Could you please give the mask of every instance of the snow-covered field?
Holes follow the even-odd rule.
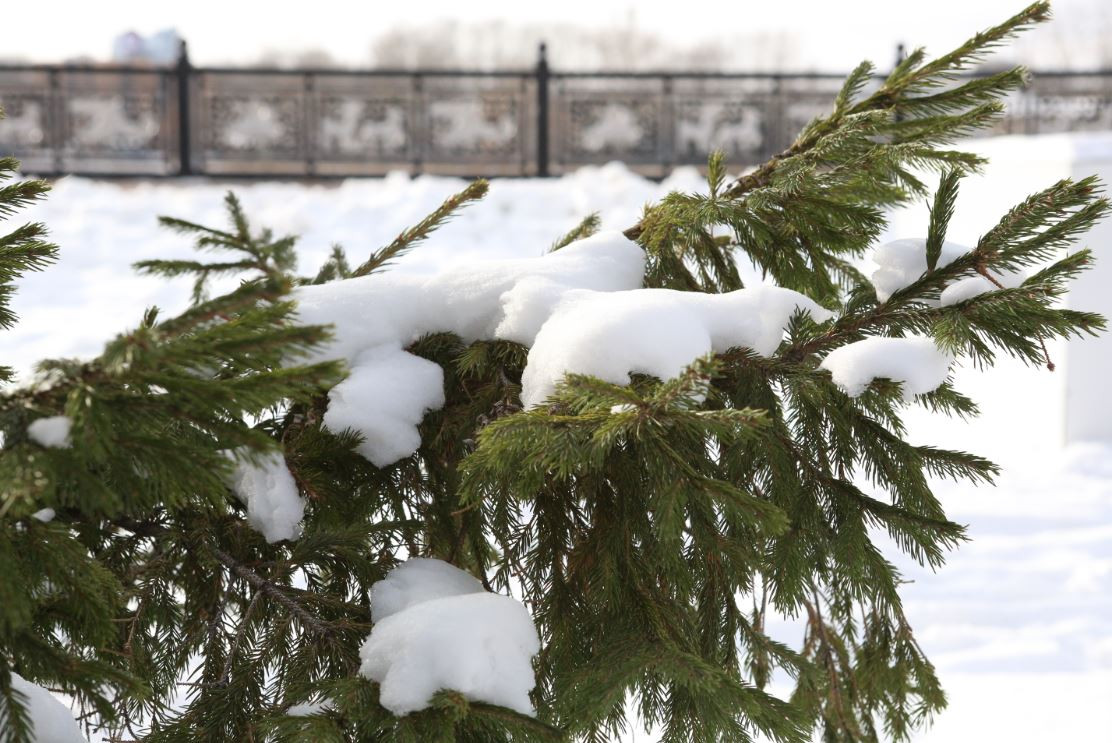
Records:
[[[1065,740],[1085,743],[1112,740],[1112,444],[1062,444],[1063,375],[1005,363],[991,372],[957,369],[958,385],[979,400],[982,418],[965,424],[912,413],[915,438],[988,455],[1005,468],[996,488],[977,488],[941,483],[937,487],[953,519],[969,524],[972,538],[937,575],[902,561],[910,581],[904,592],[910,618],[950,693],[951,707],[919,740],[928,742]],[[22,281],[15,303],[21,324],[0,337],[3,362],[27,371],[37,358],[92,355],[114,334],[138,322],[145,307],[155,303],[171,313],[186,306],[188,285],[135,276],[128,266],[139,259],[190,256],[189,240],[157,228],[155,215],[167,214],[216,225],[222,222],[221,198],[228,185],[199,181],[116,183],[73,178],[60,181],[47,202],[32,209],[29,218],[45,221],[63,252],[60,264]],[[396,270],[427,272],[484,258],[535,256],[592,210],[601,212],[604,227],[620,229],[634,223],[642,206],[674,188],[693,190],[702,186],[695,171],[679,171],[661,185],[645,180],[614,164],[551,180],[494,181],[489,196],[400,262]],[[455,178],[394,176],[313,187],[294,183],[252,183],[233,186],[257,224],[300,235],[302,273],[313,273],[334,242],[342,244],[356,263],[462,186]],[[1061,137],[981,143],[981,147],[1005,163],[968,187],[949,237],[968,245],[1013,202],[1060,177],[1049,163],[1064,144]],[[926,230],[923,209],[894,215],[892,237],[919,236]],[[1056,361],[1070,362],[1062,345],[1050,349]],[[1112,357],[1101,364],[1112,372]]]

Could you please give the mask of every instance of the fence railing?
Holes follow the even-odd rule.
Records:
[[[237,69],[192,67],[183,47],[180,63],[170,68],[29,65],[0,67],[0,103],[8,117],[0,121],[0,153],[19,156],[26,171],[40,174],[286,176],[290,177],[379,175],[394,170],[443,174],[541,176],[566,172],[584,165],[620,160],[645,174],[660,175],[681,164],[702,164],[712,149],[724,149],[734,165],[758,163],[784,148],[812,117],[827,112],[844,76],[836,74],[565,73],[549,70],[542,47],[534,69],[515,72]],[[1015,93],[994,133],[1035,133],[1112,129],[1112,71],[1035,73],[1029,87]]]

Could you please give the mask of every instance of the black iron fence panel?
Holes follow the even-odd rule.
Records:
[[[619,160],[642,170],[667,170],[682,164],[703,164],[712,150],[723,150],[731,162],[748,164],[762,161],[787,147],[798,131],[814,117],[827,112],[841,81],[833,76],[720,76],[664,74],[655,76],[553,75],[552,120],[555,136],[552,147],[553,171],[560,172],[588,164]]]
[[[26,171],[44,174],[284,176],[293,177],[379,175],[395,170],[456,175],[528,176],[556,174],[617,159],[648,175],[662,175],[678,165],[703,164],[711,150],[722,149],[734,166],[759,163],[785,148],[809,120],[828,111],[842,76],[825,74],[551,73],[543,59],[534,70],[521,72],[276,70],[193,68],[185,59],[175,68],[0,66],[0,103],[7,116],[0,121],[0,153],[19,156]],[[1112,73],[1037,73],[1028,87],[1014,94],[994,134],[1112,130]]]
[[[173,97],[176,81],[170,72],[155,70],[38,69],[0,70],[0,104],[7,115],[0,123],[0,152],[19,156],[26,170],[45,173],[98,172],[109,174],[165,175],[180,171],[176,148],[178,133],[176,108]]]
[[[1008,108],[1009,114],[1001,123],[1000,130],[1010,133],[1037,133],[1083,131],[1112,131],[1112,71],[1082,74],[1037,74],[1028,88],[1015,94]]]
[[[434,74],[359,76],[323,73],[260,74],[198,71],[190,79],[190,169],[194,173],[280,175],[374,175],[393,170],[463,174],[524,175],[535,172],[535,81],[528,76],[498,77],[447,76]]]

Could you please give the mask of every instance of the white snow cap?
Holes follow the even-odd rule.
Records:
[[[470,574],[446,562],[436,559],[415,557],[410,559],[394,568],[384,579],[373,584],[370,595],[373,622],[377,622],[417,604],[434,599],[485,591],[480,581]]]
[[[56,517],[56,511],[52,508],[47,507],[39,510],[31,514],[31,518],[32,518],[44,523],[49,523]]]
[[[50,448],[68,448],[70,444],[70,432],[72,425],[71,419],[62,415],[37,419],[28,425],[27,432],[31,439],[42,446]]]
[[[419,448],[421,441],[418,427],[426,411],[438,409],[444,405],[443,370],[435,363],[392,346],[382,345],[360,354],[351,362],[349,376],[329,392],[329,406],[324,416],[325,425],[335,432],[350,428],[361,432],[365,436],[358,450],[376,466],[383,467],[411,454]]]
[[[531,659],[540,649],[538,633],[525,606],[509,596],[486,592],[475,578],[440,560],[413,558],[400,566],[371,588],[372,614],[376,623],[361,649],[361,674],[380,684],[380,704],[399,717],[428,707],[437,690],[455,690],[471,700],[503,706],[528,715],[536,714],[527,695],[535,685]]]
[[[273,452],[262,456],[257,465],[247,461],[239,462],[231,478],[231,489],[247,507],[248,523],[271,543],[283,540],[293,540],[300,536],[305,507],[305,502],[301,497],[296,483],[288,468],[282,452]]]
[[[926,246],[926,238],[905,238],[886,243],[875,250],[871,258],[879,267],[872,275],[871,279],[876,291],[877,300],[884,303],[896,292],[912,284],[927,271]],[[970,251],[968,247],[944,240],[937,263],[935,268],[947,265]]]
[[[306,717],[320,714],[329,711],[332,705],[332,700],[326,697],[314,701],[301,703],[292,705],[287,709],[285,715],[293,717]]]
[[[932,391],[945,382],[954,359],[953,355],[940,350],[930,337],[913,336],[905,338],[872,337],[843,346],[830,352],[820,364],[820,368],[830,370],[834,382],[849,395],[855,397],[863,393],[875,378],[886,378],[902,383],[905,399]]]
[[[426,412],[443,406],[443,372],[438,365],[405,352],[405,347],[427,333],[452,331],[467,341],[501,338],[529,343],[559,298],[572,289],[590,289],[609,292],[641,286],[645,257],[639,246],[613,230],[573,242],[561,250],[534,258],[486,261],[427,277],[385,273],[297,289],[299,319],[305,324],[333,324],[335,340],[317,352],[317,358],[343,358],[349,363],[350,376],[332,389],[324,423],[332,430],[351,428],[365,436],[359,451],[378,467],[386,466],[414,452],[420,443],[417,427]],[[504,303],[512,309],[514,320],[507,323]],[[502,298],[520,285],[521,289]]]
[[[11,676],[13,689],[25,696],[23,703],[31,723],[31,743],[88,743],[68,707],[46,689],[21,677],[13,672]]]
[[[987,292],[999,290],[1001,287],[994,284],[983,276],[977,275],[958,280],[946,287],[940,295],[940,306],[948,306],[968,300]],[[1015,288],[1020,286],[1027,277],[1025,273],[1020,271],[988,271],[1003,288]]]
[[[787,289],[762,286],[721,295],[642,288],[644,252],[619,232],[602,232],[537,258],[482,262],[429,277],[387,273],[297,289],[299,319],[306,324],[333,324],[336,338],[317,353],[317,358],[345,358],[351,374],[332,389],[324,423],[332,430],[351,428],[364,436],[359,452],[381,468],[413,453],[421,445],[418,427],[425,413],[444,405],[443,372],[438,365],[405,352],[405,347],[429,332],[453,332],[468,342],[480,339],[505,339],[532,346],[524,372],[522,400],[529,407],[543,402],[567,372],[591,374],[614,383],[627,384],[631,373],[648,373],[668,380],[702,355],[742,345],[766,356],[774,352],[793,313],[800,309],[821,322],[831,315],[807,297]]]
[[[830,313],[802,294],[780,287],[762,286],[721,294],[709,294],[661,289],[643,289],[608,293],[584,291],[569,292],[537,334],[523,374],[522,403],[529,408],[543,403],[566,373],[588,374],[615,384],[628,384],[630,373],[645,373],[669,380],[698,358],[710,352],[723,352],[733,347],[747,347],[766,357],[774,353],[793,314],[801,310],[820,322],[830,318]]]
[[[909,238],[892,241],[877,248],[872,257],[878,268],[871,276],[878,301],[885,302],[897,291],[911,285],[927,271],[925,238]],[[985,277],[976,275],[956,280],[943,290],[938,301],[939,306],[948,306],[962,302],[984,293],[1000,289]],[[942,267],[971,251],[968,247],[953,242],[943,242],[936,268]],[[992,276],[1005,288],[1014,288],[1020,286],[1026,278],[1026,274],[1018,271],[991,271]]]

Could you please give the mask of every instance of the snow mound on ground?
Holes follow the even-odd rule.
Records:
[[[966,301],[987,292],[999,290],[1000,286],[995,285],[985,277],[978,275],[961,279],[947,286],[940,295],[940,306],[949,306]],[[1025,273],[1017,271],[988,271],[998,283],[1005,288],[1015,288],[1021,285],[1026,278]]]
[[[406,352],[404,348],[427,333],[453,332],[467,342],[483,339],[504,338],[528,342],[548,312],[567,291],[587,289],[609,292],[640,287],[644,268],[644,256],[639,247],[618,232],[602,232],[573,243],[556,252],[533,258],[482,261],[427,277],[386,273],[298,289],[299,319],[306,324],[332,324],[335,329],[335,340],[317,352],[317,357],[346,359],[352,373],[330,392],[330,405],[323,422],[332,430],[351,428],[364,435],[359,451],[377,466],[383,467],[413,453],[421,443],[417,427],[426,411],[443,406],[443,373],[437,365]],[[524,282],[536,288],[532,293],[513,295],[515,301],[527,303],[529,311],[513,306],[516,322],[506,326],[502,296]]]
[[[430,600],[485,591],[480,581],[467,572],[441,560],[417,557],[410,559],[394,568],[384,579],[375,583],[371,590],[372,622],[377,622],[417,604]]]
[[[830,371],[834,382],[849,395],[855,397],[863,393],[874,379],[885,378],[902,383],[905,399],[932,391],[946,382],[954,356],[939,349],[931,338],[914,336],[905,338],[873,337],[845,345],[830,352],[820,364],[820,368]]]
[[[11,676],[13,689],[24,696],[23,704],[31,724],[32,734],[30,743],[87,743],[86,738],[81,734],[78,724],[67,707],[46,689],[21,677],[13,672]]]
[[[926,246],[926,238],[906,238],[892,241],[879,246],[871,257],[878,267],[871,277],[878,301],[885,302],[896,292],[912,284],[927,271]],[[942,245],[936,267],[943,267],[970,251],[969,247],[946,241]]]
[[[543,403],[566,373],[588,374],[615,384],[627,384],[631,373],[651,374],[662,379],[672,378],[698,358],[710,352],[722,352],[734,347],[747,347],[766,357],[776,351],[791,316],[800,310],[820,322],[830,318],[830,313],[803,295],[785,288],[762,286],[717,295],[661,289],[645,289],[608,293],[584,291],[568,292],[536,336],[523,376],[522,403],[529,408]],[[515,318],[507,313],[507,324]]]
[[[68,448],[70,444],[70,433],[72,425],[71,419],[62,415],[37,419],[28,425],[27,432],[32,440],[42,446],[50,448]]]
[[[238,464],[231,478],[231,489],[247,507],[248,523],[271,543],[283,540],[293,540],[300,536],[306,502],[301,497],[297,485],[288,468],[282,452],[264,454],[256,464],[244,461]]]
[[[374,628],[361,649],[361,674],[380,684],[380,704],[399,717],[428,707],[437,690],[455,690],[471,700],[498,705],[529,715],[535,714],[528,693],[535,685],[531,658],[539,652],[540,642],[530,614],[521,603],[507,596],[484,591],[474,578],[439,560],[415,559],[402,564],[372,588],[372,613],[376,618]]]

